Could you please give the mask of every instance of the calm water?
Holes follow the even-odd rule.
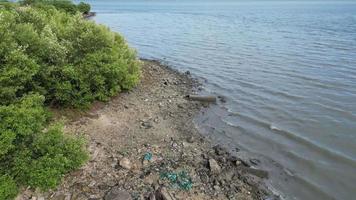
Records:
[[[238,146],[241,150],[240,154],[248,153],[262,160],[261,166],[280,168],[279,172],[271,169],[272,177],[269,183],[287,199],[354,199],[356,195],[356,2],[330,2],[226,1],[133,1],[93,0],[89,1],[97,13],[96,21],[109,26],[113,30],[122,33],[133,47],[137,49],[141,57],[159,59],[182,71],[189,70],[204,82],[205,91],[227,97],[227,102],[215,106],[205,115],[198,120],[200,128],[211,138],[233,148]]]

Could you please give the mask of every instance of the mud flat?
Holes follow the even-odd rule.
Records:
[[[112,200],[143,199],[163,199],[167,200],[178,199],[279,199],[265,188],[263,181],[269,176],[266,171],[254,169],[237,157],[232,156],[223,148],[219,146],[213,147],[209,141],[200,135],[193,122],[193,118],[208,104],[189,100],[184,97],[189,94],[194,94],[199,85],[197,81],[190,77],[190,73],[179,73],[155,61],[143,60],[141,83],[131,91],[120,94],[106,103],[95,103],[89,111],[81,112],[68,110],[56,111],[58,118],[66,117],[66,131],[84,136],[87,140],[90,159],[84,167],[64,177],[63,182],[57,189],[44,193],[34,191],[28,188],[16,199],[46,199],[69,200],[99,199]]]

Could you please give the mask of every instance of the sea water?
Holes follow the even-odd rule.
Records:
[[[356,1],[291,1],[165,0],[138,1],[134,0],[121,1],[111,0],[88,0],[97,15],[94,20],[109,27],[125,36],[130,45],[137,50],[140,57],[160,60],[181,71],[189,70],[193,75],[201,80],[205,92],[226,97],[226,103],[219,102],[197,120],[199,127],[203,133],[217,143],[222,143],[234,151],[237,147],[241,155],[246,152],[262,161],[258,166],[271,171],[270,185],[286,199],[354,199],[356,195]]]

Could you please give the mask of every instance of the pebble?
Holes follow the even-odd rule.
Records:
[[[150,194],[148,199],[151,200],[156,200],[155,194],[153,193]]]
[[[124,158],[120,160],[119,165],[124,168],[130,170],[132,167],[131,161],[127,158]]]
[[[73,194],[70,193],[66,194],[66,195],[64,200],[71,200],[72,195]]]
[[[164,187],[156,191],[156,195],[157,199],[170,200],[175,200],[175,199]]]
[[[220,145],[216,145],[218,146],[214,146],[213,148],[216,154],[219,155],[223,155],[227,153],[225,149]]]
[[[239,160],[235,160],[237,161],[235,162],[236,166],[238,166],[242,164],[243,163]]]
[[[126,191],[119,188],[119,187],[115,187],[113,188],[105,195],[104,200],[132,200],[132,198],[130,194]]]
[[[148,166],[149,165],[149,161],[147,160],[143,160],[142,163],[144,167]]]
[[[218,185],[214,185],[213,187],[215,191],[216,189],[216,191],[220,190],[220,187]]]
[[[212,173],[213,174],[220,174],[221,170],[221,168],[217,162],[217,161],[213,159],[209,159],[209,166]]]
[[[96,185],[96,181],[92,181],[88,186],[89,187],[94,187]]]
[[[187,138],[187,142],[190,143],[194,143],[194,138],[195,137],[191,136]]]
[[[258,159],[250,159],[251,164],[256,165],[260,164],[261,161]]]
[[[152,128],[154,126],[150,123],[152,122],[142,122],[141,125],[143,127],[146,129]]]

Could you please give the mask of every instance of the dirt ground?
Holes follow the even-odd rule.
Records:
[[[137,199],[198,199],[247,199],[277,199],[265,187],[261,180],[268,177],[268,173],[264,171],[253,169],[238,158],[232,156],[220,146],[212,147],[210,143],[199,134],[193,122],[193,118],[202,108],[208,106],[201,103],[187,100],[184,96],[194,93],[199,84],[190,77],[190,73],[181,74],[154,61],[143,61],[141,82],[136,88],[129,92],[122,93],[107,103],[97,103],[88,111],[80,113],[66,110],[57,111],[58,116],[65,116],[67,120],[65,130],[71,133],[84,136],[88,142],[88,150],[90,154],[90,160],[81,168],[64,177],[63,182],[57,189],[44,193],[33,191],[28,187],[17,199],[26,199],[41,200],[46,199],[69,200],[99,199],[112,200]]]

